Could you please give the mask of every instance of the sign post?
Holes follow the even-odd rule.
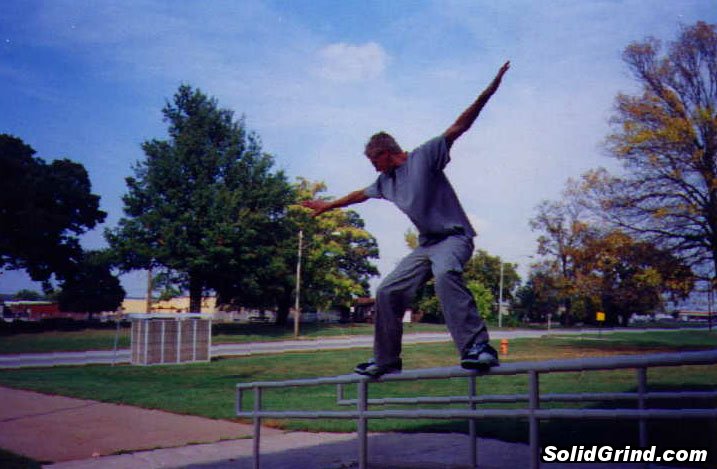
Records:
[[[599,335],[601,336],[602,327],[604,322],[605,322],[605,313],[600,311],[598,312],[596,312],[596,319],[600,326],[599,331]]]

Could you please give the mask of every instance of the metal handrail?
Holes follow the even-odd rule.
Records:
[[[529,437],[532,469],[539,467],[539,421],[545,419],[629,419],[638,421],[640,446],[647,446],[646,418],[717,418],[717,409],[646,409],[646,401],[652,399],[682,399],[711,398],[717,396],[717,392],[647,392],[647,368],[655,367],[717,364],[717,350],[704,351],[625,356],[600,357],[534,362],[509,363],[483,373],[455,367],[410,370],[373,379],[359,375],[345,375],[330,377],[269,382],[241,383],[237,385],[236,416],[254,419],[254,468],[260,468],[260,440],[261,420],[265,418],[286,419],[357,419],[359,447],[359,468],[367,467],[368,454],[367,437],[367,420],[383,418],[414,419],[468,419],[470,424],[471,464],[475,466],[477,459],[475,420],[486,418],[527,418],[529,422]],[[636,369],[637,391],[632,393],[601,393],[539,394],[539,374],[618,369]],[[266,411],[262,409],[261,397],[263,389],[310,386],[337,385],[337,404],[342,405],[356,405],[356,410],[334,411]],[[389,382],[451,378],[468,378],[468,396],[368,399],[368,385]],[[476,396],[476,378],[483,375],[499,376],[528,374],[528,394]],[[576,402],[597,400],[637,400],[638,409],[540,409],[540,402]],[[452,404],[469,403],[469,409],[368,410],[369,405],[404,404]],[[528,401],[527,409],[477,409],[476,404],[491,402],[519,402]],[[243,394],[247,391],[254,392],[254,406],[252,411],[242,411]],[[344,386],[348,384],[357,384],[357,399],[344,400]]]

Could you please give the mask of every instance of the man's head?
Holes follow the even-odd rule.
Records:
[[[377,170],[384,173],[390,172],[403,162],[404,152],[391,135],[383,131],[375,134],[371,137],[365,147],[365,154]]]

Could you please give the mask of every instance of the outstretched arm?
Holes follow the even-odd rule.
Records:
[[[333,201],[313,200],[302,202],[302,206],[309,208],[313,210],[312,216],[315,217],[327,211],[363,202],[369,199],[365,194],[363,190],[357,190],[343,197]]]
[[[508,60],[500,69],[494,79],[480,95],[458,118],[443,134],[449,149],[456,140],[471,127],[474,122],[485,105],[498,88],[501,82],[502,77],[506,73],[510,66],[510,62]]]

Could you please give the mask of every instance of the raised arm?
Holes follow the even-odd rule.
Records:
[[[501,82],[502,77],[506,73],[510,66],[510,62],[508,60],[500,69],[494,79],[482,93],[478,97],[457,119],[443,134],[449,149],[456,140],[471,127],[485,105],[498,88]]]
[[[366,201],[369,197],[365,195],[364,190],[357,190],[341,198],[331,201],[317,200],[313,200],[302,202],[302,206],[309,208],[313,210],[312,216],[315,217],[327,211],[348,206]]]

